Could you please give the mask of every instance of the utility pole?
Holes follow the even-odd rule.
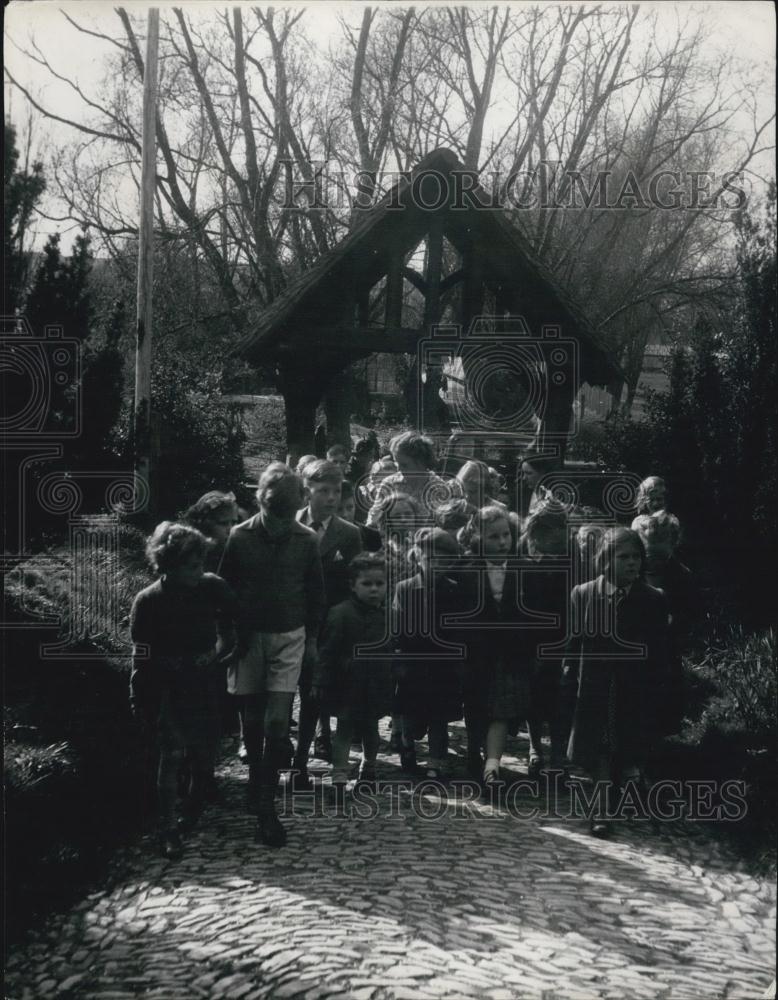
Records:
[[[155,474],[150,402],[152,341],[152,310],[154,197],[156,166],[156,107],[158,63],[159,10],[151,7],[148,13],[147,39],[143,83],[142,159],[138,261],[134,435],[135,470],[136,478],[140,481],[136,488],[140,496],[144,490],[143,481],[148,491],[147,510],[153,513],[155,504],[155,492],[152,478]]]

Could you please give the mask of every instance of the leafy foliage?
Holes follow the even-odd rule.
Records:
[[[687,336],[685,346],[678,345],[669,358],[667,392],[654,392],[647,401],[647,421],[639,423],[622,414],[615,414],[599,429],[589,428],[574,441],[575,456],[598,461],[612,469],[627,469],[643,476],[651,474],[665,477],[670,491],[670,506],[683,522],[685,536],[701,554],[717,558],[716,576],[729,584],[743,621],[756,625],[772,621],[774,559],[778,546],[778,451],[776,439],[775,386],[778,382],[778,344],[776,315],[775,200],[773,188],[762,219],[744,210],[737,220],[737,302],[724,323],[716,328],[700,320]]]
[[[151,431],[158,433],[159,457],[156,473],[157,511],[168,518],[210,489],[236,490],[245,477],[242,454],[245,437],[239,408],[224,401],[225,379],[222,369],[213,366],[202,356],[187,355],[161,345],[153,360],[151,405],[154,423]],[[129,406],[125,406],[117,431],[117,439],[127,441],[131,416]]]

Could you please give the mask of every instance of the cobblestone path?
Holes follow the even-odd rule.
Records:
[[[757,998],[767,991],[775,969],[775,888],[747,876],[717,839],[695,824],[664,824],[656,834],[643,822],[620,823],[612,841],[593,840],[583,820],[521,819],[502,808],[471,801],[459,807],[432,795],[414,798],[408,791],[378,791],[376,816],[346,819],[303,798],[286,818],[289,846],[275,852],[253,842],[253,822],[242,810],[246,773],[231,753],[220,770],[227,803],[209,811],[187,840],[184,859],[174,864],[161,859],[151,838],[118,854],[112,883],[48,922],[8,959],[5,996],[18,1000],[52,997],[251,1000],[255,998],[351,998],[361,1000],[486,997],[585,1000],[593,998]],[[397,758],[382,753],[379,776],[398,778]],[[521,772],[521,758],[506,762]]]

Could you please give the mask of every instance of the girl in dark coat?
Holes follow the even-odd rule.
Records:
[[[691,631],[697,616],[697,596],[692,572],[674,555],[682,537],[680,524],[676,516],[662,510],[650,514],[641,514],[632,522],[632,527],[640,536],[646,551],[645,581],[663,592],[667,600],[670,619],[668,634],[668,688],[661,721],[662,731],[665,735],[677,732],[680,727],[684,712],[682,658],[689,645]]]
[[[469,657],[465,680],[465,707],[468,730],[468,752],[471,768],[480,758],[478,731],[485,734],[486,752],[483,779],[486,786],[499,782],[499,767],[508,734],[517,733],[519,721],[527,718],[529,706],[529,687],[531,660],[527,622],[528,616],[522,605],[520,590],[520,569],[516,555],[517,541],[512,518],[504,507],[492,505],[481,509],[471,520],[468,531],[469,547],[474,558],[463,565],[463,570],[477,590],[473,613],[468,619]]]
[[[393,634],[398,655],[394,668],[396,681],[395,710],[404,720],[401,760],[403,769],[412,773],[416,768],[414,734],[426,729],[428,733],[429,761],[426,775],[430,778],[445,778],[445,766],[448,753],[448,722],[463,718],[462,689],[465,647],[455,643],[453,630],[445,618],[465,611],[462,582],[455,573],[460,552],[457,542],[442,528],[422,528],[416,534],[410,558],[417,569],[416,575],[399,582],[396,588],[393,607]]]
[[[563,668],[562,696],[573,712],[568,752],[571,761],[587,769],[595,781],[608,781],[611,794],[628,778],[639,776],[656,733],[658,708],[665,691],[666,647],[668,612],[664,595],[641,580],[645,559],[643,544],[635,531],[621,527],[607,530],[598,557],[600,575],[593,581],[574,587],[571,596],[570,635]],[[603,837],[609,833],[609,824],[593,822],[592,832]]]
[[[529,777],[536,777],[545,765],[541,740],[544,721],[548,723],[551,747],[551,767],[556,770],[563,766],[566,734],[559,706],[559,694],[562,660],[567,632],[567,614],[569,602],[571,559],[568,544],[568,518],[565,509],[560,506],[542,508],[528,519],[522,540],[526,553],[527,570],[522,575],[522,589],[525,608],[543,620],[531,628],[532,671],[530,689],[530,711],[527,719],[529,734]]]

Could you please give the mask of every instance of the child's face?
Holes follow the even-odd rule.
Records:
[[[323,520],[337,513],[341,495],[341,485],[333,482],[306,482],[306,489],[311,515],[314,520]]]
[[[345,472],[348,462],[348,456],[341,452],[328,456],[327,460],[338,466],[341,472]]]
[[[196,588],[204,574],[204,556],[198,552],[192,552],[179,564],[174,568],[168,570],[165,575],[168,580],[178,586],[188,588]]]
[[[536,558],[543,556],[556,556],[565,555],[567,550],[567,543],[566,533],[563,528],[547,527],[536,531],[527,541],[527,548],[531,557]]]
[[[481,542],[483,555],[487,557],[499,557],[507,555],[510,551],[512,543],[511,531],[509,523],[506,519],[500,518],[483,526],[481,534]]]
[[[236,506],[232,508],[225,508],[221,510],[210,519],[208,523],[208,534],[211,539],[219,544],[225,544],[229,535],[232,527],[238,523],[238,511]]]
[[[639,552],[631,542],[625,542],[616,546],[612,562],[613,572],[613,581],[617,587],[627,586],[634,582],[639,576],[641,567],[641,557]]]
[[[591,529],[582,528],[578,531],[576,536],[579,552],[583,555],[596,551],[601,537],[600,533]]]
[[[352,496],[342,501],[338,511],[339,516],[350,523],[353,523],[355,519],[356,505],[355,498]]]
[[[288,477],[273,483],[264,493],[259,502],[261,512],[282,523],[294,520],[297,511],[303,504],[303,497],[299,481],[296,477]]]
[[[665,508],[666,502],[666,487],[662,484],[653,484],[641,491],[642,505],[648,513],[655,513]]]
[[[658,537],[649,538],[642,536],[646,552],[646,558],[654,562],[666,562],[673,555],[674,547],[671,540],[666,537]]]
[[[379,607],[384,603],[386,592],[386,580],[383,570],[376,568],[361,572],[351,584],[352,591],[357,599],[373,607]]]
[[[521,472],[522,480],[529,490],[534,490],[542,477],[540,472],[527,463],[523,463],[521,467]]]

